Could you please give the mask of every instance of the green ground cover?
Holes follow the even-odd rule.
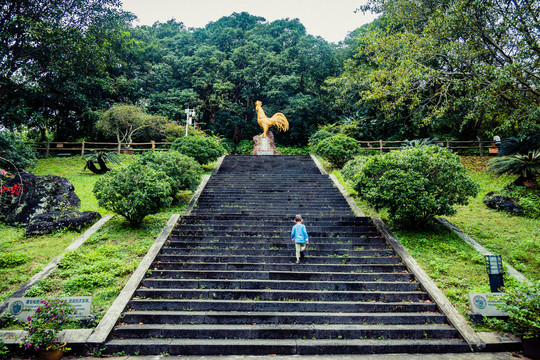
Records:
[[[465,206],[458,206],[456,215],[447,219],[489,250],[502,256],[504,260],[524,274],[530,280],[540,280],[540,219],[530,219],[488,209],[482,202],[486,192],[500,190],[513,181],[513,177],[497,177],[491,173],[486,172],[489,157],[462,157],[462,162],[467,166],[469,174],[480,186],[480,193]],[[489,292],[489,284],[483,257],[455,235],[441,226],[432,226],[431,228],[419,230],[405,230],[391,229],[420,265],[437,284],[458,310],[465,316],[470,311],[467,294],[471,292]],[[388,222],[387,214],[383,211],[377,212],[365,202],[358,198],[350,185],[344,181],[339,170],[333,168],[323,159],[319,158],[324,167],[336,176],[355,200],[361,210],[368,216],[377,216]],[[507,283],[513,280],[506,278]]]
[[[93,296],[93,306],[99,320],[120,291],[172,214],[183,212],[187,204],[183,203],[163,210],[153,216],[147,216],[138,228],[132,228],[121,216],[116,216],[104,225],[76,251],[70,252],[62,262],[61,267],[44,281],[29,291],[28,296]],[[8,280],[0,282],[0,301],[2,301],[61,252],[82,234],[74,231],[63,231],[41,236],[25,236],[24,229],[0,224],[0,277]],[[81,210],[99,211],[102,215],[111,214],[108,210],[99,207],[92,191],[94,184],[100,176],[83,170],[85,162],[79,157],[40,159],[33,172],[39,175],[53,174],[68,178],[75,187],[75,191],[81,200]],[[134,156],[122,155],[122,166],[134,161]],[[205,165],[206,174],[211,171],[216,164]]]

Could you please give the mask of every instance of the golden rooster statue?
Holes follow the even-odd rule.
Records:
[[[278,113],[274,114],[271,118],[267,118],[262,107],[262,102],[257,100],[255,104],[256,106],[258,124],[263,128],[263,132],[259,137],[267,137],[267,132],[271,126],[276,126],[279,130],[283,131],[287,131],[289,128],[289,124],[287,119],[282,113]]]

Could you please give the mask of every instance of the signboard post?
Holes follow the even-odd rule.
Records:
[[[13,298],[9,300],[7,311],[16,318],[20,322],[24,322],[28,321],[28,317],[32,315],[41,304],[41,298],[34,298],[22,297],[20,298]],[[73,306],[77,313],[72,317],[79,320],[90,316],[91,312],[92,296],[81,296],[79,297],[71,297],[61,298],[58,300],[64,300]]]
[[[468,295],[471,308],[472,315],[480,315],[489,317],[509,316],[505,311],[497,309],[495,305],[503,303],[497,299],[505,294],[499,292],[497,293],[469,293]]]

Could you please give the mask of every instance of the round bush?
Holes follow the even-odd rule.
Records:
[[[366,156],[358,156],[351,160],[346,163],[342,169],[341,173],[345,180],[346,180],[353,184],[357,181],[357,178],[361,172],[364,165],[370,158]]]
[[[162,152],[148,151],[141,154],[137,160],[137,163],[150,166],[156,170],[162,170],[170,179],[171,190],[173,195],[182,190],[195,190],[200,182],[201,177],[203,173],[202,167],[192,158],[173,150],[166,152]]]
[[[140,224],[144,217],[150,214],[154,214],[162,208],[170,205],[172,201],[170,179],[165,173],[154,169],[150,166],[137,163],[133,163],[127,167],[114,169],[106,174],[96,181],[93,190],[94,194],[98,201],[99,206],[112,211],[124,217],[133,225]]]
[[[326,130],[319,130],[312,135],[309,140],[309,146],[313,147],[314,149],[318,144],[319,142],[327,138],[334,136],[335,134],[330,132]]]
[[[171,149],[193,158],[200,164],[203,165],[216,160],[222,155],[225,154],[225,150],[215,139],[196,136],[188,136],[177,139],[171,144]]]
[[[339,168],[343,167],[345,163],[353,159],[359,150],[359,146],[356,140],[342,134],[338,134],[324,139],[319,142],[315,148],[316,153],[324,157],[334,165]]]
[[[10,172],[15,171],[14,166],[20,169],[30,169],[34,167],[36,163],[36,156],[35,151],[25,144],[16,134],[6,131],[0,131],[0,169],[4,169]]]
[[[457,204],[466,205],[469,197],[477,195],[478,187],[469,177],[458,156],[443,148],[436,146],[425,146],[392,152],[380,156],[372,156],[363,167],[354,187],[362,198],[366,200],[377,209],[386,208],[392,221],[405,227],[424,224],[431,220],[437,215],[452,215],[457,212],[452,206]]]

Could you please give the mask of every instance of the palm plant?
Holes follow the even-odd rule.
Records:
[[[530,152],[536,149],[540,148],[540,132],[524,137],[526,138],[521,139],[514,137],[505,138],[501,143],[499,147],[498,156],[501,156],[517,154],[526,155]]]
[[[438,142],[438,138],[423,138],[419,139],[415,139],[411,140],[406,139],[403,143],[401,147],[403,149],[414,147],[418,147],[434,145]]]
[[[83,170],[88,169],[96,174],[103,174],[111,170],[106,166],[106,162],[111,162],[116,164],[120,164],[120,158],[117,153],[113,152],[106,153],[102,151],[89,150],[91,151],[84,155],[82,159],[86,160],[86,164]],[[100,166],[98,168],[95,163],[96,163]]]
[[[540,172],[540,149],[539,149],[528,152],[527,154],[516,154],[503,157],[497,157],[490,160],[490,166],[489,170],[498,175],[507,174],[519,175],[518,179],[513,183],[516,185],[526,185],[527,182],[532,187],[537,187],[536,177]]]

